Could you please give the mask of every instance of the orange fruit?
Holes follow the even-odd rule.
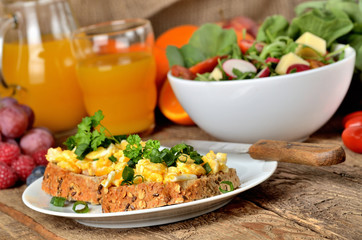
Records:
[[[153,54],[155,59],[156,65],[156,83],[157,89],[160,89],[164,80],[165,80],[168,70],[169,72],[169,67],[168,60],[166,56],[166,50],[155,46],[153,49]]]
[[[175,46],[179,48],[188,43],[189,40],[192,35],[198,28],[197,26],[193,25],[181,25],[172,28],[166,31],[159,36],[155,41],[154,54],[155,59],[157,68],[156,77],[156,84],[159,90],[169,70],[168,61],[166,55],[166,50],[167,46],[171,45]]]
[[[172,45],[177,47],[181,47],[186,44],[187,44],[189,40],[192,35],[198,28],[197,26],[193,25],[181,25],[172,28],[166,31],[159,36],[156,40],[155,45],[161,48],[166,49],[168,45]]]
[[[184,125],[194,125],[194,122],[192,120],[183,108],[177,99],[167,78],[166,78],[162,85],[159,98],[158,103],[159,108],[163,115],[173,122],[177,124]]]

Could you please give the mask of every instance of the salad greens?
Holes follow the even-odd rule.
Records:
[[[297,16],[292,20],[290,25],[286,24],[286,20],[283,16],[277,15],[269,17],[264,21],[259,30],[257,37],[257,41],[271,42],[279,36],[287,36],[293,39],[295,39],[305,32],[310,32],[326,40],[328,47],[335,43],[347,44],[354,48],[357,54],[355,67],[362,72],[362,0],[354,1],[356,0],[328,0],[326,1],[312,1],[299,4],[295,9],[296,14]]]
[[[267,18],[266,19],[261,26],[258,31],[257,38],[256,40],[262,42],[268,43],[272,43],[278,36],[286,36],[288,31],[289,26],[289,22],[282,16],[278,15],[274,15]]]
[[[185,45],[180,48],[173,46],[168,46],[166,50],[166,54],[169,60],[169,66],[177,65],[186,67],[190,67],[200,62],[212,57],[216,56],[220,56],[232,54],[233,50],[237,47],[237,37],[234,31],[230,29],[226,30],[215,24],[205,24],[198,29],[192,36],[189,41],[189,43]]]
[[[260,77],[260,73],[266,68],[270,68],[267,76],[279,75],[275,72],[276,61],[269,62],[270,58],[275,59],[281,59],[281,57],[291,52],[295,52],[298,46],[295,42],[302,34],[308,32],[325,40],[329,51],[338,43],[349,45],[355,49],[357,54],[355,68],[362,72],[362,0],[323,0],[321,1],[312,1],[299,4],[295,9],[296,17],[289,23],[287,19],[280,15],[276,15],[268,17],[259,28],[256,40],[253,44],[246,52],[241,54],[236,35],[233,30],[227,29],[223,29],[219,26],[215,24],[206,24],[200,27],[193,35],[190,39],[189,43],[180,48],[173,46],[167,46],[166,53],[170,67],[175,65],[190,68],[208,59],[215,57],[224,57],[219,59],[219,63],[216,67],[220,70],[223,78],[217,80],[211,72],[196,72],[195,80],[204,81],[226,80],[239,79],[250,79]],[[228,73],[222,67],[224,62],[230,59],[240,59],[253,63],[257,69],[257,72],[242,72],[234,68],[232,73]],[[314,60],[324,64],[328,64],[339,60],[343,54],[335,58],[331,58],[336,53],[323,56],[316,51],[316,56],[306,60]],[[216,76],[220,76],[219,72]]]

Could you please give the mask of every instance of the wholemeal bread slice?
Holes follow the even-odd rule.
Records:
[[[98,177],[79,174],[63,169],[53,163],[49,163],[44,174],[42,185],[42,190],[53,196],[66,198],[67,200],[84,201],[94,204],[102,204],[102,211],[106,213],[115,212],[127,211],[152,208],[188,202],[221,194],[219,189],[222,181],[230,181],[235,188],[239,186],[240,182],[235,169],[230,168],[227,172],[219,172],[215,174],[210,174],[206,176],[202,176],[196,179],[176,182],[161,183],[159,182],[145,182],[138,184],[126,185],[115,187],[104,188],[101,183],[107,176]]]
[[[58,166],[54,163],[48,163],[44,175],[42,183],[42,190],[50,195],[57,197],[63,197],[70,201],[84,201],[89,202],[93,204],[100,204],[104,192],[104,188],[101,184],[102,180],[107,179],[107,175],[98,177],[96,176],[90,176],[82,174],[79,174],[69,171]]]
[[[235,188],[240,185],[240,181],[236,173],[236,170],[231,168],[226,172],[220,172],[201,177],[197,179],[175,182],[162,183],[154,182],[146,182],[135,185],[129,185],[109,188],[107,194],[104,195],[102,201],[102,208],[103,212],[113,212],[128,211],[132,210],[153,208],[158,207],[188,202],[214,196],[221,194],[219,187],[222,185],[221,182],[228,181],[232,183]]]

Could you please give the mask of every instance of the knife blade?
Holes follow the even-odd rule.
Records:
[[[249,154],[251,158],[261,160],[266,160],[284,162],[308,165],[317,166],[328,166],[338,164],[345,160],[345,154],[344,150],[340,145],[332,144],[294,142],[270,140],[260,140],[253,144],[212,141],[198,140],[187,139],[183,140],[169,139],[161,142],[162,146],[171,147],[179,143],[184,143],[193,146],[195,150],[207,152],[211,150],[218,152],[242,154]]]

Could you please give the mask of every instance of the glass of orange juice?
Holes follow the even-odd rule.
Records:
[[[105,116],[102,124],[113,134],[130,134],[134,133],[145,135],[151,132],[155,125],[155,121],[154,110],[156,105],[157,95],[155,81],[156,68],[152,52],[154,40],[154,35],[150,21],[143,19],[129,19],[107,22],[89,26],[76,30],[72,36],[72,45],[77,61],[76,65],[78,80],[82,91],[87,113],[92,116],[96,111],[101,110]]]

